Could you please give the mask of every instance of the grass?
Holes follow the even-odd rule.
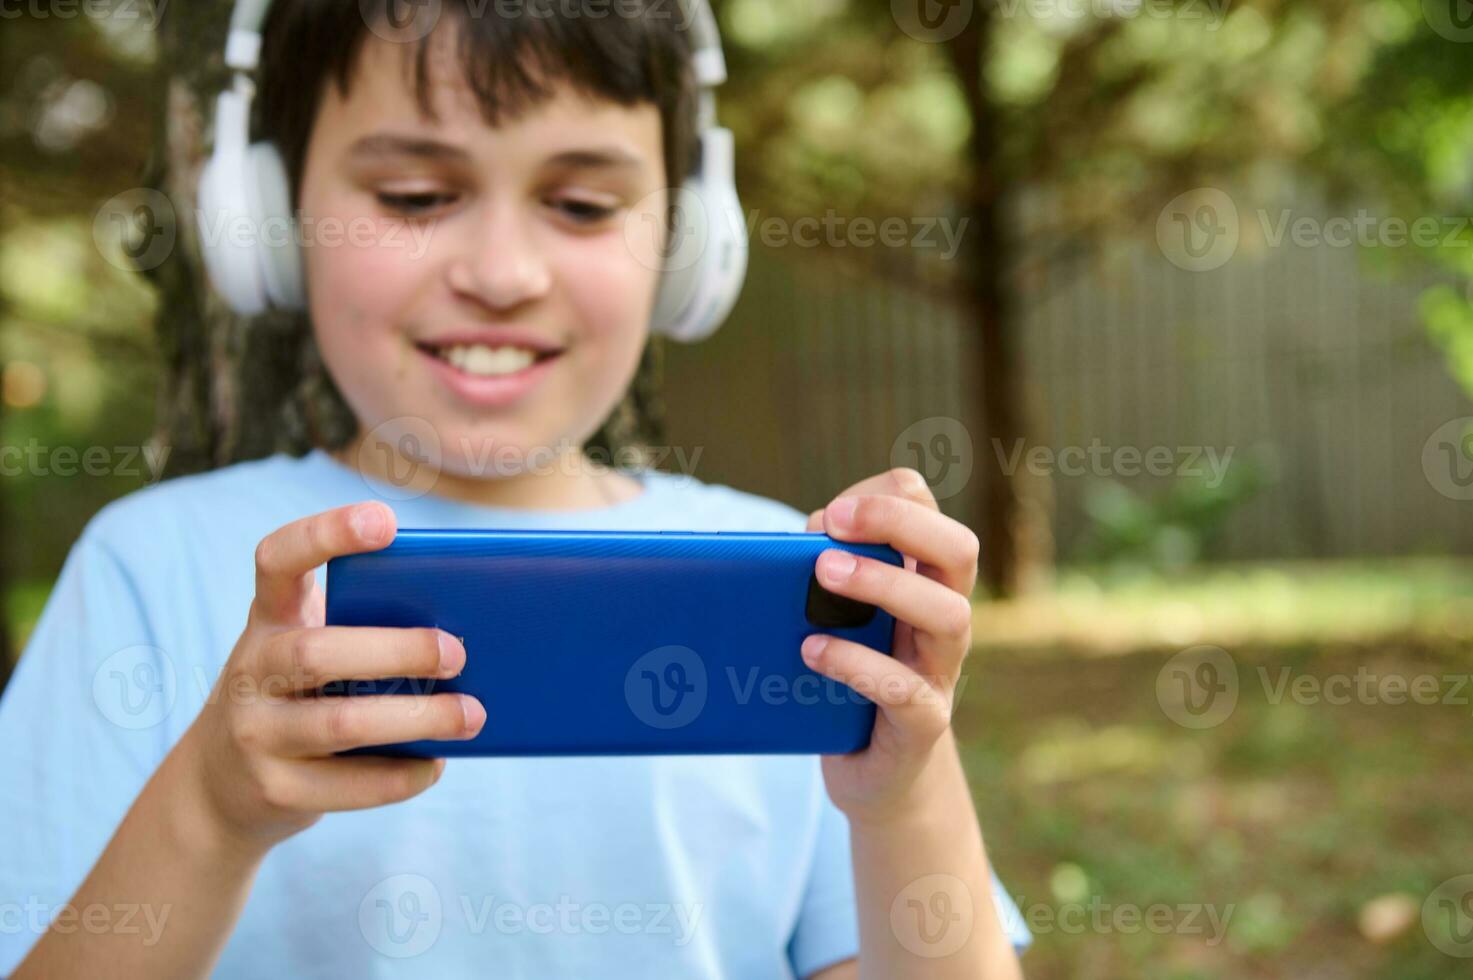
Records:
[[[1447,559],[1404,559],[1375,562],[1310,562],[1263,564],[1226,564],[1169,576],[1078,570],[1063,573],[1051,593],[1022,600],[979,605],[974,636],[980,649],[1064,648],[1082,654],[1121,653],[1147,648],[1182,647],[1196,643],[1245,644],[1362,643],[1407,639],[1426,644],[1473,643],[1473,563]]]
[[[1025,964],[1030,978],[1365,978],[1407,980],[1468,975],[1468,961],[1444,953],[1448,937],[1434,915],[1430,933],[1422,924],[1423,903],[1442,881],[1473,871],[1467,815],[1473,811],[1473,777],[1467,773],[1473,683],[1468,683],[1473,616],[1473,566],[1453,562],[1220,568],[1165,580],[1064,575],[1057,594],[1024,602],[978,606],[975,649],[955,719],[995,864],[1038,928]],[[1214,728],[1190,729],[1173,722],[1157,697],[1157,681],[1172,654],[1191,644],[1214,644],[1232,656],[1240,684],[1235,710]],[[1424,677],[1420,703],[1397,703],[1396,678]],[[1157,932],[1113,915],[1160,906]],[[1208,910],[1227,923],[1213,930]]]

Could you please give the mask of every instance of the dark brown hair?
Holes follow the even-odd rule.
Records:
[[[569,84],[583,94],[628,106],[652,103],[660,112],[666,185],[679,185],[697,164],[697,94],[691,62],[691,38],[674,0],[619,0],[615,3],[582,0],[516,0],[441,0],[438,26],[406,51],[407,80],[425,117],[434,119],[427,65],[433,39],[442,27],[457,26],[459,66],[489,126],[515,119],[550,98],[556,85]],[[371,29],[390,24],[389,12],[404,0],[276,0],[265,24],[253,138],[272,140],[281,152],[291,182],[293,209],[297,207],[307,147],[328,83],[348,96],[355,64]],[[589,443],[589,450],[607,452],[660,440],[663,428],[658,395],[660,364],[658,341],[651,340],[625,399]],[[305,330],[300,381],[291,411],[307,442],[334,448],[352,436],[355,421],[322,368],[309,330]]]

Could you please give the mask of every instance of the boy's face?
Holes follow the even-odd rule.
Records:
[[[366,432],[402,442],[398,433],[435,434],[446,471],[464,476],[495,475],[587,439],[618,403],[635,373],[646,338],[658,280],[652,263],[626,244],[625,226],[663,237],[666,200],[661,123],[657,108],[586,100],[564,83],[551,100],[494,129],[487,126],[448,46],[451,34],[438,32],[429,73],[438,124],[421,117],[403,71],[410,48],[369,36],[346,100],[329,84],[307,149],[300,202],[304,222],[318,223],[321,239],[304,250],[310,314],[326,366]],[[326,244],[328,226],[348,229],[341,243]]]

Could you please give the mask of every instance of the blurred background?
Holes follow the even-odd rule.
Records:
[[[1026,972],[1037,978],[1466,977],[1473,954],[1473,777],[1467,766],[1473,717],[1473,290],[1473,5],[1461,0],[725,0],[717,4],[733,75],[721,107],[739,142],[739,181],[753,236],[752,273],[735,317],[711,343],[665,351],[666,467],[815,509],[850,483],[893,464],[920,468],[949,512],[980,532],[985,552],[972,655],[956,717],[994,862],[1036,935]],[[272,451],[272,439],[240,421],[273,378],[251,350],[277,326],[244,331],[202,296],[189,228],[162,215],[190,205],[230,4],[30,1],[3,7],[0,37],[0,583],[5,611],[0,673],[15,661],[78,531],[104,502],[161,478]]]

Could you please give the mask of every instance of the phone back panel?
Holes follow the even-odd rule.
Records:
[[[488,720],[474,741],[416,741],[372,749],[377,753],[433,756],[811,753],[846,753],[867,746],[877,708],[851,688],[811,671],[801,659],[800,642],[816,631],[844,637],[889,654],[894,620],[880,608],[861,626],[818,628],[806,618],[815,560],[824,549],[836,547],[898,565],[902,557],[889,546],[838,542],[824,535],[744,532],[402,531],[388,549],[334,559],[328,564],[327,624],[345,626],[437,627],[464,639],[468,663],[460,676],[450,680],[399,679],[338,685],[328,694],[469,692],[483,701]]]

